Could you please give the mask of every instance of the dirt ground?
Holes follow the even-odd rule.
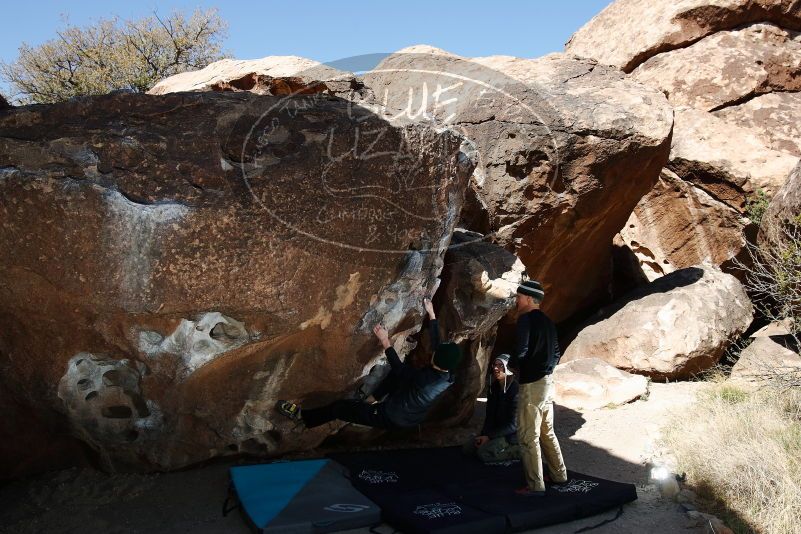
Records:
[[[250,532],[237,512],[222,517],[221,510],[227,487],[227,469],[236,462],[226,460],[202,467],[166,474],[144,475],[119,474],[109,475],[92,470],[75,468],[14,482],[0,488],[0,533],[147,533],[246,534]],[[657,451],[654,445],[667,413],[694,401],[696,393],[706,385],[702,383],[678,383],[674,384],[652,384],[650,398],[622,406],[581,413],[557,406],[556,427],[569,469],[597,476],[637,484],[638,501],[625,506],[623,515],[614,521],[591,531],[595,533],[683,533],[706,532],[703,528],[694,525],[677,503],[663,499],[649,481],[647,463]],[[530,532],[570,533],[615,517],[617,510],[600,515]],[[458,432],[447,431],[451,442],[460,441],[470,433],[469,428]],[[391,534],[394,530],[386,524],[377,528],[379,533]],[[350,533],[367,534],[369,530],[361,529]]]

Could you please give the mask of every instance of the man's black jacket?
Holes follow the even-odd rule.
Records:
[[[511,377],[507,377],[506,389],[505,393],[503,381],[492,380],[488,394],[485,421],[480,435],[485,435],[492,439],[505,436],[510,443],[517,443],[517,434],[516,415],[519,386],[516,380]]]

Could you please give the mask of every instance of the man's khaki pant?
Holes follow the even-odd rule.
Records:
[[[558,441],[554,431],[553,420],[553,404],[554,388],[552,374],[535,382],[520,385],[517,414],[518,436],[528,487],[534,491],[545,491],[543,475],[542,455],[544,455],[548,465],[551,480],[555,482],[564,482],[568,479],[566,469]]]

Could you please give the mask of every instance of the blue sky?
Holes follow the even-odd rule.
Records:
[[[164,14],[176,9],[190,12],[196,7],[218,7],[222,17],[229,22],[229,36],[224,46],[235,58],[249,59],[272,55],[298,55],[326,62],[357,55],[389,52],[414,44],[430,44],[464,56],[503,54],[534,58],[561,49],[568,37],[608,4],[611,0],[531,0],[527,1],[417,0],[323,2],[298,2],[264,0],[257,2],[235,1],[119,1],[115,0],[55,1],[30,0],[26,2],[3,2],[0,26],[0,61],[12,62],[22,41],[35,45],[52,38],[62,25],[62,16],[66,14],[73,25],[85,25],[104,17],[132,18],[146,16],[154,10]]]

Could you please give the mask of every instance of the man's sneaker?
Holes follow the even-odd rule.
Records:
[[[286,417],[294,421],[301,421],[301,410],[300,406],[296,404],[289,401],[284,400],[280,400],[276,403],[276,407],[277,411]]]
[[[515,494],[525,497],[545,497],[546,493],[545,491],[537,491],[533,490],[526,486],[526,487],[519,488],[515,490]]]

